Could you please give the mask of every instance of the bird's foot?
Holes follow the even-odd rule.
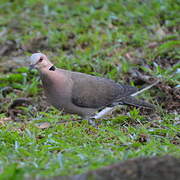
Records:
[[[95,127],[97,125],[95,119],[93,118],[89,118],[88,121],[89,124]]]

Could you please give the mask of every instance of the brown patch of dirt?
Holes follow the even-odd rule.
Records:
[[[160,91],[164,93],[163,97],[162,95],[161,97],[160,95],[156,97],[160,105],[161,103],[163,108],[169,110],[167,111],[172,111],[180,113],[180,88],[175,87],[168,85],[164,83],[159,83],[158,87]]]
[[[39,36],[39,37],[34,38],[30,40],[28,44],[27,43],[22,45],[21,47],[23,51],[27,51],[31,53],[33,53],[41,50],[48,49],[49,46],[47,37],[43,36]]]
[[[29,42],[25,44],[21,44],[20,42],[12,40],[9,40],[2,44],[0,44],[0,56],[18,56],[24,54],[24,52],[28,52],[33,53],[41,50],[48,49],[49,49],[49,46],[47,37],[43,36],[39,36],[39,37],[34,38],[30,40],[29,41]]]
[[[129,83],[129,82],[133,81],[135,85],[136,86],[140,86],[143,88],[147,86],[152,84],[157,81],[160,80],[160,82],[153,87],[154,94],[153,96],[155,101],[162,106],[162,108],[166,110],[168,112],[176,112],[180,113],[180,88],[161,80],[154,77],[153,77],[147,73],[139,69],[132,69],[129,73],[125,74],[124,79],[124,81]],[[165,68],[166,67],[172,67],[170,66],[176,64],[177,61],[176,60],[172,60],[171,62],[166,61],[166,58],[165,61],[159,61],[158,63]],[[149,68],[153,70],[151,66],[146,66]]]
[[[11,40],[12,41],[9,40],[5,42],[6,43],[2,45],[1,43],[0,48],[0,56],[3,56],[8,54],[13,51],[17,51],[18,50],[18,46],[17,46],[16,42]]]
[[[141,143],[145,143],[149,141],[149,139],[148,135],[144,134],[140,134],[137,140],[137,141]]]
[[[174,64],[178,63],[178,60],[174,58],[163,57],[160,57],[156,58],[154,62],[160,66],[160,67],[167,68],[171,68]]]
[[[21,106],[28,106],[30,103],[31,105],[31,103],[30,99],[26,98],[18,98],[14,100],[13,101],[9,106],[8,109],[8,114],[13,120],[17,120],[18,113],[19,114],[23,114],[22,110],[18,109],[16,109],[16,107]]]

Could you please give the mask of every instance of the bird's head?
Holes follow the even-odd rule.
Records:
[[[36,69],[40,70],[40,71],[44,69],[47,70],[45,69],[50,70],[55,70],[54,66],[53,65],[44,54],[40,53],[34,53],[30,58],[30,69],[36,68]]]

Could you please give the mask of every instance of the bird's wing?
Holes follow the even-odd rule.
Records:
[[[78,73],[74,72],[73,74],[72,72],[71,78],[73,82],[72,93],[72,102],[76,105],[81,107],[94,108],[101,108],[107,106],[111,106],[116,99],[119,99],[130,95],[133,93],[137,92],[137,88],[130,86],[118,84],[111,80],[103,78],[93,76],[84,74],[82,73]]]

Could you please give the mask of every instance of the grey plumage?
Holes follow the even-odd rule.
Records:
[[[71,74],[71,78],[73,82],[72,93],[72,102],[78,106],[92,108],[102,108],[107,106],[111,106],[115,101],[119,99],[130,95],[138,90],[137,88],[131,86],[118,84],[113,81],[112,80],[103,78],[75,72],[67,72]]]
[[[53,64],[46,58],[46,56],[40,53],[32,55],[31,60],[38,70],[39,70],[45,93],[49,102],[58,109],[63,110],[68,113],[74,113],[79,115],[83,117],[88,117],[95,113],[96,111],[106,107],[110,107],[115,106],[119,104],[124,104],[148,108],[153,108],[153,105],[150,104],[141,100],[139,100],[131,96],[131,95],[135,93],[139,90],[135,87],[119,84],[109,79],[88,75],[83,73],[75,72],[70,71],[56,68],[52,68]],[[38,59],[43,59],[43,61],[39,62]]]

